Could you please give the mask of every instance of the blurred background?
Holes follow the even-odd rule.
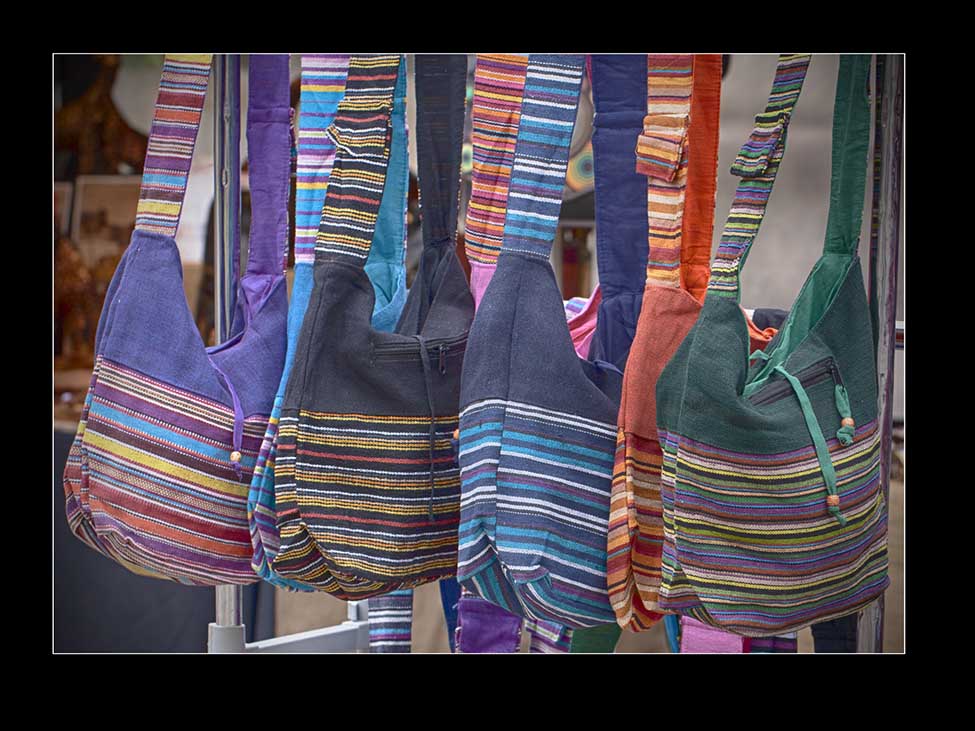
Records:
[[[53,494],[55,614],[55,651],[206,651],[206,624],[214,619],[213,590],[137,577],[85,547],[67,531],[60,478],[91,373],[95,329],[106,289],[133,229],[143,162],[163,55],[53,55],[54,121],[54,293]],[[742,306],[789,309],[821,251],[827,218],[832,110],[839,56],[815,55],[790,125],[787,151],[764,222],[743,276]],[[565,299],[590,295],[598,280],[593,211],[592,102],[586,81],[572,145],[559,230],[551,259]],[[183,287],[204,341],[213,345],[213,101],[208,93],[177,239],[183,266]],[[725,55],[714,249],[738,182],[729,172],[731,162],[752,129],[755,114],[764,108],[776,64],[776,55]],[[290,594],[261,583],[244,589],[248,641],[340,623],[345,617],[345,604],[324,594]],[[895,454],[892,466],[890,517],[891,587],[887,594],[885,652],[903,650],[903,539],[904,351],[896,351],[894,388]],[[414,652],[450,652],[437,589],[433,584],[415,591]],[[421,247],[416,178],[416,147],[410,138],[409,239],[407,249],[408,282],[412,281]],[[242,256],[246,257],[249,216],[246,137],[247,57],[241,63]],[[617,651],[666,652],[661,626],[641,635],[625,632]],[[463,259],[463,224],[471,172],[470,120],[468,115],[463,167],[464,186],[458,229],[458,250]],[[860,246],[864,272],[868,271],[871,188],[869,184]],[[904,248],[901,240],[896,319],[904,320]],[[292,56],[292,105],[299,114],[300,58]],[[408,74],[408,126],[415,129],[412,72]],[[469,56],[468,106],[473,94],[474,55]],[[800,633],[800,651],[812,651],[809,630]]]

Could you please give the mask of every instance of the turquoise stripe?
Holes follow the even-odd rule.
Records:
[[[587,455],[599,459],[608,465],[612,466],[615,460],[613,454],[607,454],[605,450],[597,450],[576,445],[571,445],[559,440],[548,439],[515,431],[509,431],[506,435],[506,437],[514,440],[551,447],[563,451],[567,451],[582,455]]]
[[[573,495],[569,496],[562,496],[564,502],[572,504],[569,506],[582,512],[579,507],[587,507],[595,509],[596,513],[586,513],[590,517],[601,515],[608,516],[608,507],[605,500],[589,499]],[[536,486],[514,481],[498,479],[497,483],[498,487],[506,487],[520,491],[534,493],[548,497],[548,502],[553,508],[559,506],[551,498],[552,489],[550,488]],[[501,469],[499,474],[507,474],[507,470]],[[514,501],[518,498],[515,496],[508,497]]]

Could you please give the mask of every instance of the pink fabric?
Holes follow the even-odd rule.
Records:
[[[591,342],[596,328],[598,307],[601,301],[601,287],[597,285],[585,307],[576,314],[568,317],[568,324],[575,351],[580,358],[588,358]]]
[[[470,288],[473,295],[476,309],[479,305],[485,291],[493,275],[496,268],[496,264],[486,264],[472,260],[469,263],[471,268],[470,279]]]
[[[681,620],[681,632],[680,653],[743,653],[743,637],[725,632],[706,625],[690,617],[684,616]]]

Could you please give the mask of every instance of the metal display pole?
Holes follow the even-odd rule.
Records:
[[[889,482],[892,448],[892,422],[895,349],[903,348],[904,325],[896,321],[897,284],[901,218],[904,58],[902,54],[892,54],[887,57],[884,72],[884,95],[881,112],[882,157],[879,214],[879,233],[876,287],[880,316],[880,330],[878,334],[877,363],[879,393],[878,410],[881,421],[881,454],[880,475],[886,503],[889,507]],[[875,653],[883,651],[884,597],[882,596],[861,613],[858,629],[858,652]]]
[[[215,55],[213,63],[214,141],[214,282],[215,334],[217,343],[222,343],[228,338],[236,299],[236,274],[239,264],[235,259],[241,195],[239,183],[240,89],[240,56]],[[243,651],[245,644],[245,630],[242,618],[242,586],[223,585],[215,587],[215,622],[208,625],[208,651],[214,653]]]

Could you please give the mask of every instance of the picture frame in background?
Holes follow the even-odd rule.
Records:
[[[134,227],[141,183],[141,175],[81,175],[76,178],[72,214],[71,237],[78,247],[86,266],[94,272],[96,279],[102,279],[98,272],[107,268],[109,280],[117,263],[128,244]]]
[[[71,222],[71,209],[73,189],[74,189],[73,183],[66,181],[56,181],[53,185],[54,225],[54,233],[56,237],[67,236],[70,230]]]

